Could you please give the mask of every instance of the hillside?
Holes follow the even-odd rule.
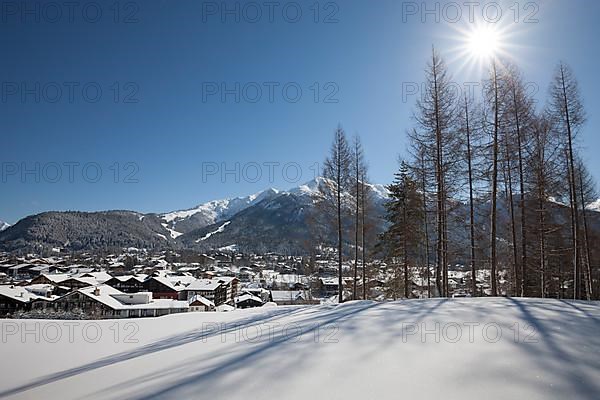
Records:
[[[146,248],[160,248],[174,245],[173,241],[168,237],[168,233],[162,226],[158,217],[151,214],[147,215],[129,211],[87,212],[49,212],[27,217],[0,233],[0,246],[6,250],[31,249],[38,250],[42,249],[63,248],[76,251],[81,250],[87,250],[91,251],[99,249],[131,247]]]
[[[574,302],[544,299],[477,298],[414,300],[387,303],[359,302],[311,307],[267,307],[222,313],[190,313],[138,320],[89,322],[88,336],[94,338],[96,329],[102,336],[96,341],[83,339],[84,321],[75,321],[73,343],[69,343],[67,321],[25,321],[31,326],[37,323],[42,336],[54,341],[56,329],[65,330],[55,344],[43,339],[36,343],[33,333],[22,340],[18,325],[0,349],[0,358],[11,361],[0,382],[0,397],[10,399],[49,398],[74,399],[180,399],[184,398],[227,399],[268,398],[302,399],[313,398],[346,399],[406,398],[411,399],[554,399],[597,399],[600,388],[600,302]]]

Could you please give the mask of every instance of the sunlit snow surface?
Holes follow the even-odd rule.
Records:
[[[570,302],[557,300],[489,298],[485,299],[440,299],[400,301],[391,303],[351,302],[342,305],[267,307],[222,313],[189,313],[157,318],[113,321],[73,321],[73,343],[69,343],[69,321],[27,321],[27,328],[17,320],[2,320],[0,397],[27,399],[274,399],[486,399],[600,399],[600,303]],[[54,343],[57,331],[63,335]],[[21,337],[25,327],[31,332]],[[125,343],[133,339],[139,343]]]

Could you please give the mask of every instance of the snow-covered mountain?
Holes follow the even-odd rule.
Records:
[[[0,220],[0,231],[2,231],[10,227],[10,224],[7,223]]]
[[[264,201],[269,201],[279,197],[283,197],[292,195],[301,199],[303,203],[310,204],[319,193],[319,185],[328,184],[324,178],[317,178],[287,191],[282,191],[272,188],[248,196],[211,201],[190,209],[170,212],[159,216],[162,220],[162,224],[169,233],[172,239],[176,239],[183,235],[193,231],[217,224],[223,223],[237,214]],[[376,203],[382,203],[387,196],[387,190],[384,185],[374,185],[369,185]]]
[[[206,248],[229,248],[233,246],[239,250],[260,252],[271,251],[288,253],[305,251],[304,246],[319,232],[325,236],[318,235],[325,240],[330,233],[325,221],[321,227],[315,219],[315,201],[320,194],[319,186],[323,185],[330,186],[330,182],[321,177],[286,191],[279,191],[271,196],[267,196],[233,215],[217,221],[213,224],[191,231],[183,235],[177,241],[185,248],[197,247]],[[387,199],[387,191],[383,185],[371,185],[370,190],[374,205],[379,217],[384,214],[384,203]]]
[[[249,196],[218,200],[211,201],[190,209],[171,212],[159,215],[163,222],[163,226],[168,230],[172,238],[175,239],[180,236],[193,230],[201,228],[224,220],[247,208],[252,206],[264,200],[277,196],[280,192],[275,189],[271,188]]]
[[[190,209],[158,214],[143,214],[132,211],[108,211],[87,213],[79,212],[48,212],[24,218],[16,224],[2,231],[0,235],[0,247],[10,251],[40,245],[50,248],[58,247],[76,250],[116,249],[126,247],[149,248],[218,248],[232,246],[242,249],[271,251],[284,249],[295,252],[308,240],[311,228],[306,216],[311,214],[320,185],[329,185],[327,180],[319,178],[286,191],[280,191],[272,188],[248,196],[211,201]],[[384,185],[371,185],[371,193],[379,213],[383,214],[383,203],[388,195]]]

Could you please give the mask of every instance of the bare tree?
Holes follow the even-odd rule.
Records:
[[[361,181],[364,176],[365,164],[363,148],[358,134],[353,140],[352,160],[351,173],[354,186],[353,190],[354,200],[354,229],[355,239],[354,244],[355,252],[353,276],[353,290],[352,299],[357,300],[358,265],[359,257],[359,238],[361,229],[360,225],[361,221],[361,190],[365,184]]]
[[[454,127],[456,116],[456,95],[451,83],[445,64],[433,48],[431,60],[426,69],[425,91],[423,96],[417,103],[417,111],[414,116],[419,129],[414,131],[411,138],[413,148],[421,148],[426,152],[425,161],[435,173],[435,184],[432,192],[436,197],[436,285],[438,292],[443,296],[448,296],[448,225],[447,221],[448,213],[447,203],[448,197],[448,176],[451,172],[452,160],[456,157]]]
[[[497,61],[494,59],[491,64],[490,75],[487,86],[487,100],[493,113],[492,130],[492,164],[491,191],[490,232],[490,256],[491,290],[492,296],[498,296],[497,283],[497,269],[498,265],[497,254],[497,210],[498,188],[498,177],[500,118],[502,103],[503,100],[500,91],[500,75],[497,69]]]
[[[347,198],[351,185],[351,155],[345,133],[339,125],[334,134],[334,138],[329,154],[324,163],[323,177],[326,179],[319,186],[319,190],[323,201],[326,205],[325,209],[333,209],[336,219],[338,264],[338,299],[340,303],[343,302],[343,252],[344,228],[343,224],[344,220],[343,216],[347,207]]]
[[[528,95],[520,72],[517,67],[513,65],[508,65],[507,70],[508,90],[510,99],[508,116],[511,120],[516,143],[519,183],[519,197],[521,245],[521,260],[518,279],[519,283],[518,292],[521,296],[525,296],[525,290],[527,279],[526,275],[528,259],[527,255],[527,217],[525,179],[524,169],[525,165],[524,156],[524,151],[527,144],[527,140],[531,133],[535,119],[534,103],[532,98]]]
[[[589,172],[580,158],[576,163],[579,188],[579,193],[581,204],[581,210],[583,225],[583,252],[585,268],[584,269],[585,283],[586,299],[590,301],[593,297],[593,287],[592,260],[590,242],[589,236],[590,238],[588,223],[587,206],[596,200],[598,195],[596,189],[595,184]]]
[[[463,110],[464,114],[463,125],[461,131],[464,131],[464,149],[467,172],[468,200],[469,206],[469,229],[470,251],[471,285],[471,293],[474,298],[477,295],[476,258],[475,217],[475,196],[474,153],[473,148],[474,140],[472,120],[472,102],[465,93]]]
[[[570,197],[571,219],[572,248],[573,252],[573,298],[578,299],[580,295],[580,250],[578,204],[576,182],[574,140],[577,132],[585,122],[585,113],[577,82],[570,68],[561,62],[557,68],[551,88],[551,95],[550,112],[553,118],[554,128],[563,135],[566,151],[566,161],[568,176]]]

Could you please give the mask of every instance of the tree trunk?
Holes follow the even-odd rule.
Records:
[[[491,246],[490,255],[491,277],[491,292],[492,296],[497,296],[497,278],[496,274],[497,264],[497,249],[496,245],[497,227],[497,196],[498,164],[498,144],[499,122],[499,103],[497,75],[495,60],[492,65],[493,71],[494,99],[494,122],[493,145],[492,185],[491,202],[491,229],[490,236]]]
[[[427,279],[427,297],[430,298],[431,296],[430,267],[429,240],[428,218],[427,209],[426,180],[425,171],[425,163],[424,156],[422,153],[421,156],[422,185],[423,213],[424,211],[424,232],[425,254],[426,277]]]
[[[517,103],[516,89],[513,85],[513,96],[517,137],[518,155],[519,185],[520,196],[519,203],[521,222],[521,250],[520,281],[520,292],[521,298],[525,296],[526,285],[527,254],[526,217],[524,180],[522,139],[522,135],[520,123],[520,118]]]
[[[365,231],[366,233],[365,224],[366,205],[365,192],[365,178],[364,173],[362,177],[361,190],[361,195],[362,211],[361,216],[362,222],[361,227],[362,249],[362,272],[363,294],[362,299],[367,301],[367,283],[366,274],[367,276],[366,267],[366,260],[365,237]]]
[[[586,298],[588,301],[592,299],[593,293],[592,283],[591,262],[591,253],[589,243],[587,216],[586,212],[584,190],[584,184],[582,172],[582,168],[580,168],[579,178],[582,209],[583,229],[584,240],[586,263],[586,267],[585,272],[586,277],[585,281],[586,285]]]
[[[471,277],[472,281],[471,286],[472,295],[474,298],[477,294],[477,284],[475,258],[475,242],[474,201],[473,176],[471,142],[471,137],[469,121],[469,114],[467,97],[465,95],[465,108],[466,128],[467,150],[468,171],[469,191],[470,233],[470,237]]]
[[[509,138],[505,138],[506,154],[506,172],[507,194],[507,200],[509,203],[509,210],[511,222],[512,251],[513,255],[513,295],[516,296],[518,292],[519,285],[518,284],[518,254],[516,236],[516,230],[514,206],[512,180],[512,169],[508,139]]]
[[[574,265],[573,275],[574,279],[573,294],[574,299],[579,299],[579,277],[580,271],[579,258],[579,240],[578,236],[579,230],[579,225],[577,213],[578,207],[575,173],[572,132],[571,128],[570,113],[568,102],[564,72],[562,65],[561,67],[562,89],[567,130],[568,142],[568,165],[571,195],[572,223],[573,266]]]
[[[342,181],[341,170],[340,166],[342,161],[340,156],[338,156],[338,162],[337,185],[337,211],[338,233],[338,298],[338,302],[341,303],[343,302],[343,279],[342,274],[343,270],[342,263],[342,242],[343,238],[342,225],[342,203],[341,199]]]
[[[359,204],[360,186],[359,188],[360,180],[360,168],[359,163],[360,161],[358,151],[358,147],[355,147],[355,158],[356,190],[355,215],[355,252],[353,284],[353,300],[357,300],[357,281],[358,277],[357,272],[358,267],[359,249]],[[359,146],[356,143],[355,146]]]
[[[434,56],[433,64],[434,96],[434,106],[436,130],[436,169],[437,199],[437,241],[436,245],[437,255],[436,278],[436,286],[441,296],[446,296],[444,289],[445,285],[442,285],[441,277],[441,273],[444,267],[444,255],[443,236],[444,224],[443,201],[443,195],[442,141],[440,124],[439,105],[439,97],[437,82],[437,75],[435,55]]]

